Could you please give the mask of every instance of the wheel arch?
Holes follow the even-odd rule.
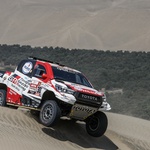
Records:
[[[2,89],[6,91],[7,91],[7,86],[5,84],[1,83],[0,84],[0,89]]]
[[[49,100],[55,100],[58,104],[58,100],[55,95],[54,92],[50,91],[46,90],[48,91],[45,91],[42,97],[42,98],[41,102],[40,107],[43,105],[44,101]]]

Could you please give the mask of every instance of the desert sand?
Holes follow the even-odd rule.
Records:
[[[48,46],[70,48],[90,49],[105,50],[120,50],[143,51],[150,51],[150,2],[149,0],[71,0],[73,1],[67,0],[12,0],[0,0],[0,44],[16,44],[36,46]]]
[[[0,150],[32,150],[34,149],[39,150],[67,150],[65,149],[72,150],[81,150],[85,149],[94,150],[135,150],[133,149],[140,150],[148,150],[150,146],[150,122],[145,120],[140,119],[122,115],[110,113],[106,113],[109,120],[109,124],[107,132],[101,138],[96,138],[89,136],[86,132],[84,127],[84,123],[80,122],[75,123],[70,120],[66,118],[62,118],[58,124],[52,128],[48,128],[42,125],[38,122],[38,118],[32,116],[28,110],[24,109],[20,109],[14,110],[16,109],[0,107]]]

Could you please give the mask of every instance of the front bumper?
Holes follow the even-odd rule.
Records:
[[[107,111],[111,110],[111,107],[109,103],[105,102],[103,102],[101,106],[98,110],[101,111]]]

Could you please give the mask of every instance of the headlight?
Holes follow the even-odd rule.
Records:
[[[55,86],[56,90],[62,93],[72,94],[73,96],[74,92],[73,90],[66,87],[64,87],[60,85],[56,84]]]

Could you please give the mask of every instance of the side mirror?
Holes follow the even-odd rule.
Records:
[[[43,73],[42,75],[42,79],[46,79],[48,77],[47,74]]]

